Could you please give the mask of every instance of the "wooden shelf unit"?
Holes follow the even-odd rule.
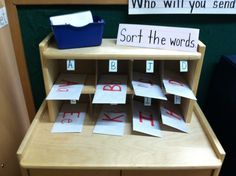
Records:
[[[141,71],[145,69],[145,61],[152,58],[157,66],[157,74],[161,80],[166,70],[178,72],[180,60],[188,60],[189,70],[187,73],[180,73],[184,78],[191,89],[196,95],[203,60],[205,51],[205,45],[199,41],[197,52],[190,52],[174,51],[155,49],[143,48],[120,46],[116,45],[116,39],[103,39],[101,46],[90,47],[74,49],[67,49],[61,50],[57,49],[55,42],[51,33],[40,43],[40,53],[43,73],[46,93],[47,95],[61,72],[62,73],[67,72],[65,67],[66,67],[65,61],[68,59],[75,59],[77,67],[75,71],[69,71],[69,73],[79,73],[88,75],[86,79],[82,94],[88,94],[90,98],[90,102],[87,102],[91,105],[92,95],[94,94],[97,83],[101,74],[108,74],[108,65],[109,59],[118,59],[118,73],[115,74],[124,74],[128,76],[128,85],[127,94],[134,95],[134,92],[131,85],[133,71]],[[183,98],[180,108],[185,119],[188,124],[191,120],[193,108],[193,100]],[[62,103],[59,101],[53,101],[51,100],[47,102],[48,104],[49,118],[51,122],[54,122],[60,109]],[[109,73],[110,75],[115,73]]]

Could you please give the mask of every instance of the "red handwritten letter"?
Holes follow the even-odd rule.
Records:
[[[154,126],[154,121],[153,116],[150,112],[150,115],[148,116],[142,114],[142,112],[139,112],[139,119],[141,124],[143,121],[143,119],[149,120],[151,122],[151,126]]]

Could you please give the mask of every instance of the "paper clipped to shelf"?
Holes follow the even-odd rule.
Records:
[[[103,134],[112,135],[121,136],[124,134],[125,124],[127,118],[126,107],[123,105],[104,105],[99,115],[98,119],[94,128],[93,133]]]
[[[158,81],[156,76],[151,74],[147,74],[135,72],[134,71],[133,76],[132,85],[136,96],[146,97],[151,98],[163,100],[167,100],[166,95],[165,97],[164,93],[161,88],[158,84]]]
[[[82,132],[83,125],[86,114],[87,108],[87,104],[82,103],[73,105],[67,103],[63,105],[60,111],[51,131],[53,133],[67,133],[78,132]]]
[[[95,94],[92,103],[95,104],[125,104],[126,102],[127,84],[127,76],[125,75],[102,75],[100,78],[100,79],[96,88]]]
[[[145,107],[142,102],[134,101],[133,114],[133,130],[139,132],[147,134],[158,137],[162,137],[160,126],[160,124],[158,120],[158,112],[156,107]]]
[[[91,11],[83,11],[85,12],[81,12],[69,14],[56,16],[50,17],[50,21],[52,25],[70,25],[76,27],[81,27],[93,22],[93,19]]]
[[[56,82],[53,86],[48,95],[46,98],[46,100],[79,100],[80,98],[81,93],[84,86],[86,75],[76,74],[61,74]]]
[[[182,77],[176,73],[173,73],[169,72],[164,75],[163,83],[166,91],[166,93],[176,95],[182,97],[189,98],[187,99],[197,100],[193,92],[190,88],[186,83]]]
[[[163,124],[179,130],[187,133],[188,131],[188,129],[183,117],[177,108],[177,107],[169,103],[165,103],[160,109],[161,110],[161,114],[162,122]]]

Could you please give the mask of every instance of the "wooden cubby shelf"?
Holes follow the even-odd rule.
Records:
[[[205,49],[205,45],[199,41],[198,52],[193,53],[131,47],[115,46],[115,39],[103,39],[103,46],[76,49],[58,50],[55,46],[55,42],[50,34],[40,44],[40,52],[46,92],[48,94],[60,74],[81,74],[86,75],[84,86],[79,101],[79,107],[83,104],[87,103],[87,110],[85,119],[83,125],[83,130],[79,133],[52,133],[54,122],[62,105],[66,103],[72,108],[68,100],[52,100],[43,102],[34,119],[22,143],[17,152],[23,176],[47,176],[51,175],[64,176],[68,175],[73,176],[141,176],[145,175],[150,176],[160,175],[165,176],[218,176],[225,156],[225,153],[197,103],[193,100],[182,98],[181,103],[178,107],[182,112],[185,118],[189,130],[188,134],[176,131],[166,126],[163,126],[163,138],[151,137],[134,131],[132,127],[133,121],[132,117],[133,113],[134,101],[143,102],[144,97],[134,95],[134,91],[131,83],[134,78],[134,72],[145,73],[145,63],[147,59],[154,59],[155,69],[151,76],[157,77],[161,88],[163,77],[167,72],[171,71],[181,76],[196,95]],[[127,88],[126,103],[123,105],[128,118],[125,123],[123,136],[99,135],[94,133],[94,129],[99,118],[101,111],[104,107],[103,104],[91,104],[97,85],[101,76],[107,74],[114,75],[118,74],[127,75]],[[108,73],[108,59],[118,59],[118,73]],[[179,72],[179,60],[188,60],[189,71],[186,73]],[[76,67],[74,71],[66,71],[66,59],[75,59]],[[155,98],[152,102],[152,108],[159,108],[163,101]],[[174,95],[166,94],[168,101],[173,101]]]
[[[131,95],[131,102],[128,103],[132,105],[132,100],[134,97],[134,91],[132,87],[133,73],[136,72],[145,73],[145,64],[146,60],[154,60],[155,70],[153,74],[157,77],[161,88],[164,90],[162,80],[164,75],[170,71],[181,76],[186,83],[196,95],[205,49],[205,45],[199,41],[198,50],[197,52],[191,52],[173,51],[157,49],[142,48],[121,46],[116,45],[116,39],[103,39],[101,46],[90,47],[71,49],[65,49],[61,50],[57,48],[55,41],[52,34],[49,34],[40,44],[40,53],[43,73],[46,93],[47,94],[49,93],[53,85],[61,73],[85,74],[86,78],[82,92],[82,95],[85,94],[89,95],[89,101],[90,107],[94,106],[92,103],[93,96],[96,90],[96,86],[99,80],[101,75],[107,74],[116,75],[127,75],[127,95]],[[193,100],[183,98],[181,104],[178,106],[186,122],[190,123],[193,110]],[[49,118],[51,122],[54,122],[62,104],[59,100],[55,101],[51,100],[46,102],[48,103]],[[118,60],[118,73],[109,73],[108,68],[109,59],[114,59]],[[179,64],[180,60],[187,60],[189,69],[188,73],[179,73]],[[73,71],[66,71],[66,60],[73,59],[76,63],[76,69]]]

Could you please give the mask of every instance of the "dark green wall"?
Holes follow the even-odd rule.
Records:
[[[35,103],[37,108],[39,107],[45,96],[43,81],[40,62],[38,46],[40,42],[51,30],[49,22],[49,17],[55,15],[87,10],[91,10],[95,14],[105,19],[106,23],[104,34],[104,37],[111,37],[116,38],[119,23],[147,24],[156,25],[163,25],[181,27],[187,27],[200,28],[200,40],[206,44],[207,48],[197,97],[200,105],[203,106],[207,96],[208,88],[214,66],[223,54],[236,54],[236,47],[235,43],[236,39],[236,15],[144,15],[140,16],[130,15],[127,14],[128,11],[127,6],[76,6],[18,6],[18,11],[22,33],[24,46],[30,77]]]

